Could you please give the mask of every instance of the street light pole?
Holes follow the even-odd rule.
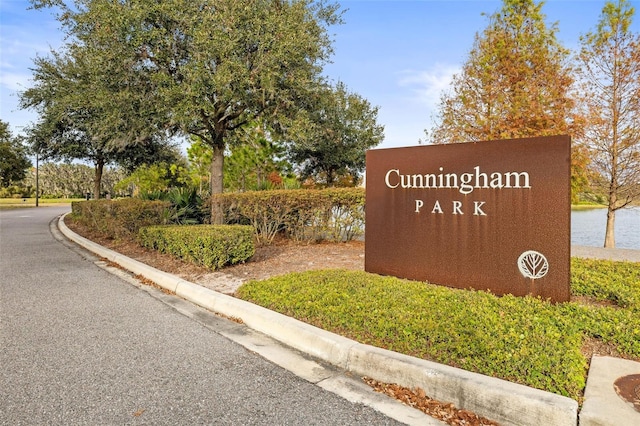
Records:
[[[35,206],[38,207],[39,205],[39,156],[37,152],[36,153],[36,193]]]

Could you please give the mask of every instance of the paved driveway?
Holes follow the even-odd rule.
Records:
[[[198,424],[269,425],[279,424],[301,425],[396,424],[392,420],[368,407],[351,403],[308,382],[248,351],[136,287],[98,267],[91,255],[55,238],[49,227],[50,222],[69,207],[43,207],[39,208],[0,211],[0,425],[70,424],[107,425],[143,424],[192,425]]]

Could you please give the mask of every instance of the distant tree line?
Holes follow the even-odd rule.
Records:
[[[92,198],[96,198],[93,192],[93,179],[94,171],[92,167],[82,164],[54,163],[45,163],[39,165],[38,176],[38,185],[41,197],[46,198],[84,198],[88,195]],[[110,196],[129,195],[123,192],[119,192],[115,189],[117,184],[127,175],[123,168],[109,167],[103,171],[102,188],[102,196],[109,194]],[[29,189],[29,196],[35,196],[36,181],[35,168],[30,168],[24,181],[24,186]]]

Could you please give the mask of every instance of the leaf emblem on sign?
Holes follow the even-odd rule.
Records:
[[[536,279],[544,277],[547,273],[549,269],[548,261],[544,255],[536,251],[529,250],[522,253],[518,259],[518,267],[521,273],[525,278]]]

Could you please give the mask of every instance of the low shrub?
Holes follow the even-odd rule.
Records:
[[[554,304],[532,297],[495,296],[486,292],[459,290],[417,282],[365,273],[334,270],[290,274],[265,280],[247,282],[236,291],[238,297],[364,343],[538,388],[580,400],[586,381],[588,361],[582,353],[582,344],[591,337],[613,347],[625,357],[640,359],[640,316],[637,308],[640,295],[640,263],[573,260],[572,294],[595,299],[596,303],[583,303],[578,299],[568,303]]]
[[[26,187],[17,185],[10,185],[12,186],[4,187],[0,188],[0,198],[10,198],[15,199],[24,198],[28,198],[33,192],[30,187]]]
[[[585,335],[615,346],[618,351],[632,357],[640,358],[640,263],[572,258],[572,295],[583,296],[593,299],[596,303],[588,305],[573,303],[563,305],[563,309],[567,310],[567,315],[574,318],[581,331]]]
[[[602,302],[610,302],[620,307],[631,308],[637,311],[640,310],[640,269],[637,264],[629,262],[619,262],[589,259],[572,258],[571,269],[572,273],[572,292],[576,295],[590,297]]]
[[[364,214],[365,192],[363,188],[331,188],[322,190],[289,190],[257,191],[237,193],[225,193],[216,195],[223,206],[227,223],[249,224],[253,227],[257,241],[263,244],[270,244],[279,233],[297,241],[349,241],[362,234],[364,227]]]
[[[175,224],[190,225],[206,223],[209,213],[203,209],[203,201],[196,188],[188,188],[176,187],[166,191],[155,191],[140,194],[139,198],[146,200],[159,200],[171,203],[172,209],[169,216],[170,223]]]
[[[253,240],[253,230],[250,226],[234,225],[167,225],[144,227],[139,230],[139,241],[143,246],[176,256],[186,261],[213,269],[218,269],[224,266],[243,262],[252,257],[255,252]]]
[[[578,328],[555,313],[553,305],[535,298],[497,297],[485,292],[456,290],[433,285],[364,273],[332,270],[297,273],[263,281],[246,283],[238,291],[239,297],[361,342],[421,358],[427,359],[569,396],[576,397],[584,386],[587,364],[580,352],[581,337]]]
[[[105,200],[107,199],[84,201],[77,201],[72,203],[72,219],[90,228],[106,237],[117,239],[136,236],[138,231],[142,227],[167,223],[170,203],[161,201],[148,201],[132,198],[126,198],[117,200]]]

